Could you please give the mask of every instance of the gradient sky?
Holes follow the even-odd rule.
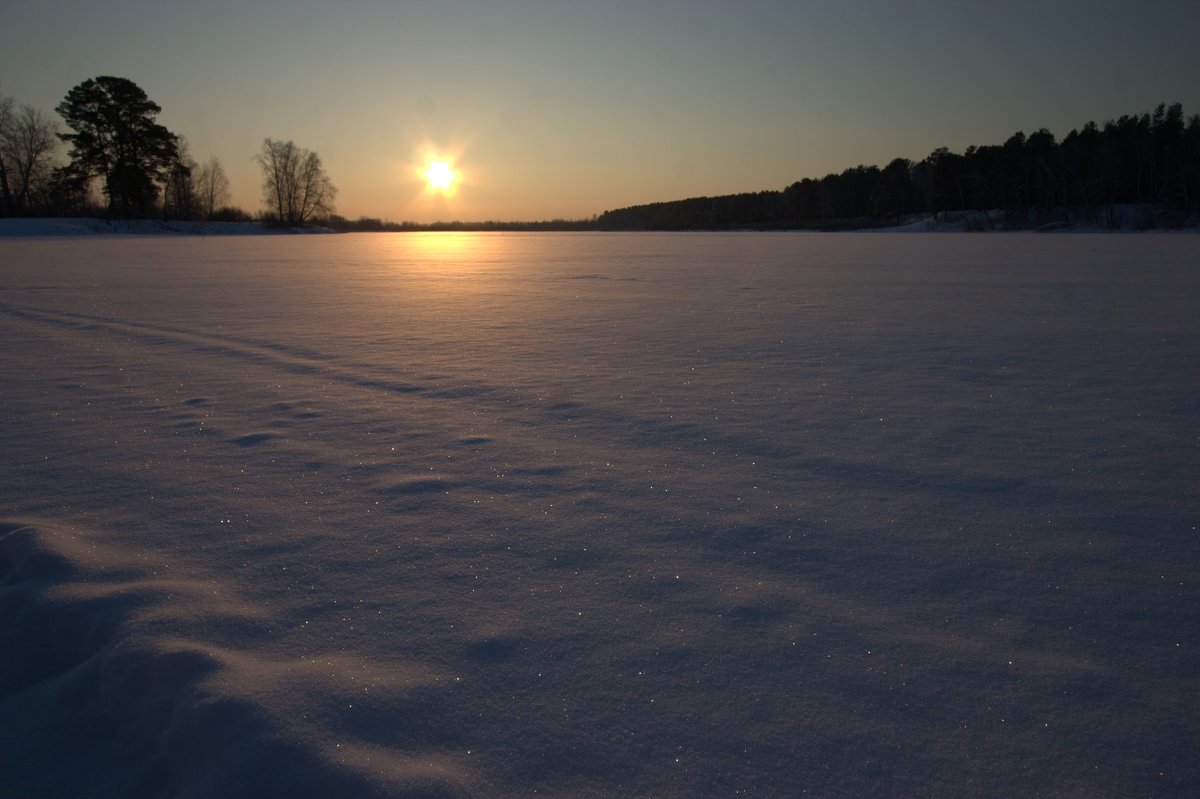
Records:
[[[421,2],[269,0],[193,3],[75,0],[41,3],[0,0],[0,92],[50,112],[74,84],[102,74],[130,78],[164,109],[158,121],[189,140],[196,161],[217,155],[231,179],[234,203],[253,212],[261,207],[260,173],[251,160],[265,137],[289,139],[320,154],[338,190],[337,212],[402,221],[585,218],[609,209],[658,200],[782,188],[797,180],[903,156],[919,160],[937,147],[1000,143],[1015,131],[1047,127],[1060,137],[1082,123],[1152,110],[1159,102],[1182,102],[1187,114],[1200,113],[1200,2],[1053,2],[934,2],[666,2]],[[425,193],[416,168],[430,151],[455,156],[464,182],[450,199]]]

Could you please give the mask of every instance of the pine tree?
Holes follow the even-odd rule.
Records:
[[[143,90],[129,79],[101,76],[83,82],[72,89],[56,109],[73,132],[60,134],[60,138],[71,145],[70,162],[64,171],[80,179],[102,178],[110,213],[121,216],[147,215],[153,212],[158,193],[158,186],[176,160],[176,136],[154,121],[161,108],[149,99]]]

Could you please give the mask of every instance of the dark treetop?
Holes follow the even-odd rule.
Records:
[[[71,145],[70,164],[62,170],[61,177],[82,187],[93,177],[102,177],[110,212],[118,215],[129,216],[152,210],[158,194],[157,185],[176,158],[177,138],[166,128],[154,121],[161,109],[134,82],[124,78],[101,76],[83,82],[71,89],[56,109],[73,131],[59,136]]]

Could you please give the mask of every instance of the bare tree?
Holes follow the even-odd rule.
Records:
[[[163,218],[192,218],[196,215],[197,203],[194,174],[198,165],[191,157],[189,144],[183,136],[175,136],[175,155],[163,176]]]
[[[292,141],[281,142],[267,138],[255,159],[264,172],[264,200],[282,224],[302,225],[314,219],[332,214],[336,189],[325,172],[317,153],[296,146]]]
[[[3,143],[7,138],[12,125],[14,98],[0,95],[0,214],[10,214],[13,210],[13,199],[11,195],[5,156],[2,149]]]
[[[35,204],[44,200],[51,174],[52,160],[58,145],[57,126],[48,116],[30,105],[23,105],[13,110],[10,103],[8,109],[0,109],[0,159],[2,166],[5,202],[10,211],[17,214],[27,213]]]
[[[209,219],[213,218],[217,210],[228,204],[230,200],[230,185],[227,177],[218,159],[214,156],[206,163],[199,168],[195,175],[195,189],[197,197],[198,211],[204,218]]]

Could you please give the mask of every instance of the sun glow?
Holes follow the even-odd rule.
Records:
[[[426,190],[432,193],[453,194],[460,180],[459,174],[448,160],[436,158],[431,158],[426,163],[422,176],[426,183]]]

